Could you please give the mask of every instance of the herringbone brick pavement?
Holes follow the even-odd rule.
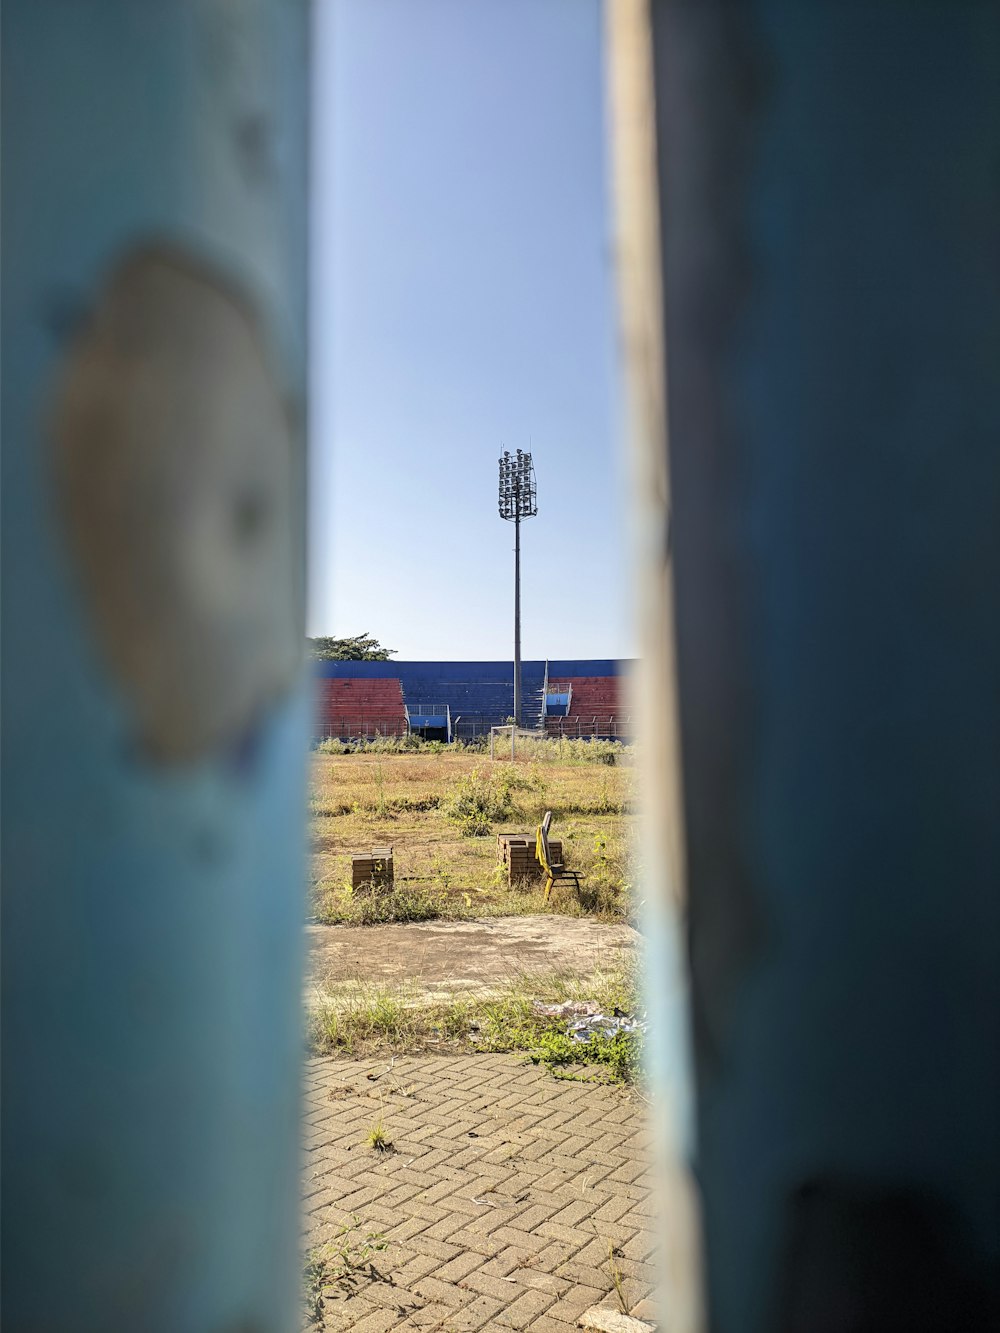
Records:
[[[596,1303],[615,1304],[608,1252],[612,1245],[630,1306],[651,1293],[655,1277],[653,1266],[651,1137],[640,1100],[622,1089],[556,1078],[514,1054],[464,1056],[412,1056],[376,1061],[311,1060],[307,1067],[305,1118],[305,1247],[335,1244],[338,1230],[356,1217],[355,1243],[367,1233],[384,1233],[389,1246],[372,1257],[373,1271],[356,1271],[326,1289],[318,1322],[306,1327],[379,1333],[390,1330],[536,1330],[540,1333],[570,1333],[583,1310]],[[365,1140],[380,1115],[393,1150],[377,1153]]]

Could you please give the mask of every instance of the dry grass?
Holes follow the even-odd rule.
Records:
[[[315,754],[313,762],[311,805],[313,846],[312,911],[318,921],[419,920],[435,916],[456,917],[517,914],[544,910],[538,882],[511,889],[496,859],[496,832],[532,832],[546,810],[554,810],[554,836],[562,840],[565,859],[585,877],[582,901],[560,886],[552,895],[553,910],[618,917],[631,915],[632,766],[559,762],[557,742],[552,742],[547,761],[516,763],[509,819],[485,823],[486,836],[467,836],[470,826],[455,817],[456,800],[476,771],[486,783],[492,773],[510,775],[511,764],[460,751],[413,754]],[[350,857],[371,846],[390,842],[395,848],[396,889],[391,901],[378,904],[351,897]]]

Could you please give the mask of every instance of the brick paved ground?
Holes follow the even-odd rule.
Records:
[[[305,1118],[305,1230],[307,1247],[324,1246],[354,1214],[361,1224],[353,1236],[382,1231],[390,1244],[373,1259],[378,1275],[361,1274],[328,1288],[321,1315],[321,1327],[379,1333],[385,1330],[536,1330],[540,1333],[570,1333],[582,1311],[598,1302],[616,1306],[608,1263],[608,1243],[615,1245],[630,1305],[649,1294],[653,1285],[650,1138],[641,1101],[621,1089],[562,1080],[514,1055],[396,1058],[390,1071],[388,1061],[311,1060],[307,1067]],[[394,1151],[377,1154],[365,1141],[380,1113]]]

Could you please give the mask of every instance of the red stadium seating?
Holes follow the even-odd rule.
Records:
[[[550,716],[545,719],[546,732],[550,735],[572,737],[605,737],[629,740],[631,733],[631,718],[622,697],[620,676],[561,678],[556,685],[550,681],[549,690],[561,690],[568,686],[572,688],[569,710],[567,716]]]
[[[319,738],[336,737],[347,740],[378,735],[400,737],[407,734],[408,726],[400,680],[388,678],[375,679],[339,678],[320,678],[317,682],[319,693],[316,723],[316,732]]]

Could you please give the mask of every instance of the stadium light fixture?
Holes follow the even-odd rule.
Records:
[[[521,726],[520,594],[520,520],[537,515],[537,494],[535,477],[531,453],[519,449],[513,454],[505,450],[499,460],[499,495],[498,506],[500,517],[515,524],[514,635],[514,721],[516,726]]]

